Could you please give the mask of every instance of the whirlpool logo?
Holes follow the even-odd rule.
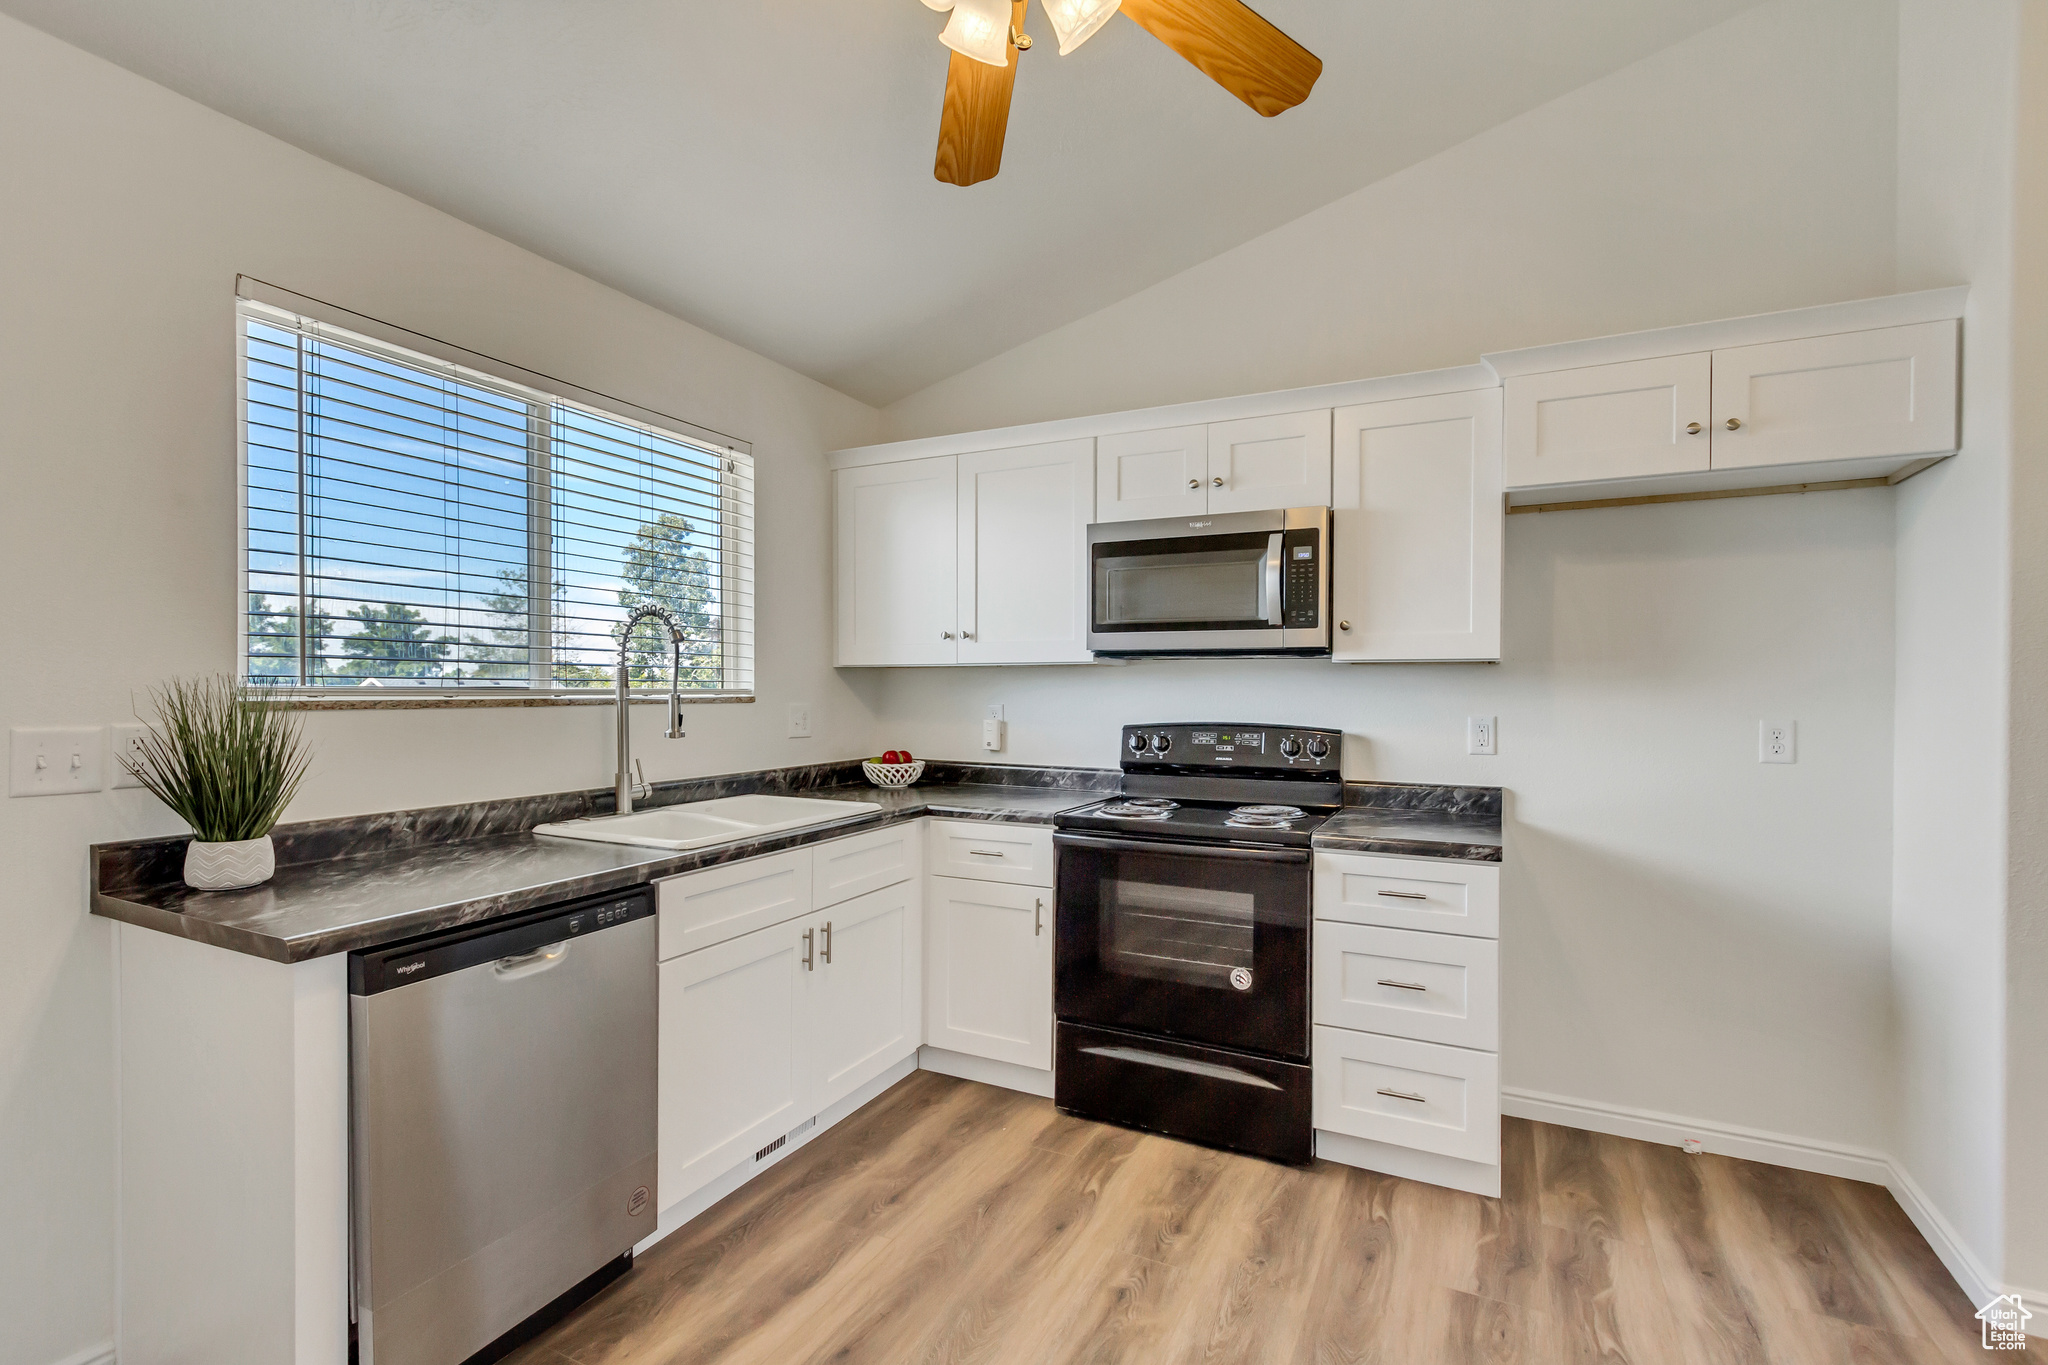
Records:
[[[394,974],[405,976],[415,973],[423,969],[427,963],[422,959],[394,968]]]

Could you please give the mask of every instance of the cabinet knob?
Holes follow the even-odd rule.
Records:
[[[952,632],[948,631],[942,631],[941,634],[942,639],[947,640],[952,640],[955,638]]]
[[[1340,630],[1348,632],[1351,628],[1351,623],[1347,620],[1342,620],[1338,623]]]
[[[1688,434],[1694,435],[1698,435],[1702,433],[1704,429],[1701,423],[1697,422],[1692,422],[1687,425],[1686,430]]]
[[[1225,481],[1221,476],[1213,477],[1212,482],[1215,487],[1224,487]]]
[[[1726,428],[1731,431],[1739,430],[1743,424],[1739,419],[1731,417],[1726,422]]]
[[[975,635],[970,632],[961,632],[960,639],[964,641],[971,641],[975,639]]]
[[[1199,478],[1190,478],[1188,485],[1190,489],[1194,489],[1199,488],[1200,484]]]

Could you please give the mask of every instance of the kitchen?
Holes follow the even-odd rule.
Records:
[[[2027,537],[2009,533],[2034,491],[2016,454],[2034,399],[2010,379],[2029,359],[2024,113],[2009,55],[2034,39],[2018,7],[1785,3],[1695,12],[1547,67],[1474,124],[1445,119],[1398,163],[1303,200],[1244,238],[1211,243],[1062,317],[925,372],[874,404],[736,342],[711,303],[652,305],[607,267],[528,254],[536,235],[407,175],[266,117],[173,62],[176,22],[111,34],[66,27],[66,5],[5,6],[9,150],[9,501],[40,516],[9,537],[12,638],[44,667],[7,670],[9,728],[128,724],[164,680],[227,669],[237,652],[237,276],[728,435],[751,446],[757,511],[752,702],[684,698],[684,739],[669,742],[659,696],[634,707],[633,752],[653,784],[835,764],[851,798],[890,802],[849,764],[897,747],[930,765],[907,798],[977,764],[1115,776],[1127,725],[1341,731],[1347,781],[1500,790],[1499,1133],[1587,1132],[1886,1188],[1971,1305],[2041,1284],[2034,1062],[2029,693]],[[1077,440],[1120,435],[1475,392],[1488,355],[1960,288],[1962,453],[1895,485],[1499,516],[1498,641],[1462,662],[1197,659],[839,666],[834,482],[847,469]],[[177,837],[184,827],[143,791],[114,788],[5,804],[14,958],[6,991],[0,1361],[151,1360],[147,1179],[192,1146],[141,1124],[137,1088],[209,1059],[219,1070],[262,1035],[227,1027],[196,1052],[130,1033],[137,941],[208,948],[90,913],[88,846]],[[609,700],[544,706],[338,707],[300,711],[316,759],[287,824],[612,790],[617,768]],[[1269,14],[1331,65],[1308,105],[1252,130],[1278,137],[1332,91],[1349,49],[1316,42],[1306,8]],[[1125,61],[1151,38],[1117,19],[1069,61]],[[1020,123],[996,191],[1040,192],[1060,168],[1033,169]],[[869,1120],[846,1118],[768,1158],[774,1177]],[[1760,724],[1793,722],[1796,762],[1759,763]],[[990,1089],[986,1113],[1025,1123],[1040,1097]],[[273,1144],[248,1191],[296,1189]],[[1495,755],[1470,752],[1471,718],[1496,718]],[[258,1302],[291,1297],[271,1254]],[[1504,39],[1472,71],[1513,70]],[[1435,393],[1371,377],[1437,374]],[[1049,42],[1019,81],[1052,79]],[[1799,338],[1710,339],[1706,352]],[[1060,425],[1124,413],[1121,431]],[[224,953],[222,971],[282,965]],[[1943,320],[1898,314],[1848,331]]]

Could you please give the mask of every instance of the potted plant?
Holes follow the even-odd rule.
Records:
[[[270,834],[304,778],[310,758],[299,723],[283,705],[264,696],[261,689],[227,676],[174,681],[151,693],[158,720],[141,738],[139,758],[122,761],[138,781],[193,827],[195,837],[186,849],[183,876],[186,885],[199,890],[226,890],[259,885],[274,875],[275,853]]]

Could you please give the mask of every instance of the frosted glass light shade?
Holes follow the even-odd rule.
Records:
[[[1041,0],[1059,43],[1059,55],[1066,55],[1093,35],[1119,8],[1120,0]]]
[[[967,57],[998,67],[1007,66],[1011,9],[1011,0],[957,0],[952,10],[952,15],[939,38],[945,45]]]

